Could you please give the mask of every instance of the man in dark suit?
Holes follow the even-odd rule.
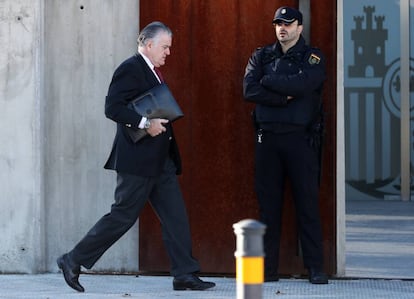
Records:
[[[115,191],[115,200],[110,212],[102,217],[73,249],[57,259],[57,264],[62,271],[67,285],[80,292],[85,291],[78,280],[81,266],[90,269],[104,253],[109,248],[134,225],[147,200],[159,218],[162,225],[163,240],[171,262],[171,275],[174,276],[173,290],[203,290],[216,286],[211,282],[204,282],[195,273],[200,270],[198,263],[193,257],[188,217],[176,175],[181,173],[181,163],[178,149],[171,125],[166,119],[147,119],[126,107],[130,101],[163,81],[156,68],[165,64],[166,57],[170,54],[172,31],[161,22],[152,22],[141,31],[138,38],[138,53],[121,64],[114,73],[105,102],[105,115],[117,123],[117,130],[111,153],[104,168],[117,171],[117,185]],[[149,135],[135,143],[131,140],[127,130],[146,130]]]

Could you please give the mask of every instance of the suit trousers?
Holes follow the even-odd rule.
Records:
[[[171,275],[175,276],[199,271],[199,265],[192,255],[192,245],[188,217],[179,184],[177,178],[175,165],[171,159],[167,159],[163,173],[158,177],[142,177],[126,173],[118,172],[117,177],[117,185],[115,191],[115,201],[110,212],[102,217],[73,249],[69,254],[73,261],[80,265],[90,269],[104,253],[110,247],[135,224],[143,208],[148,200],[161,223],[163,241],[171,263]]]
[[[270,276],[278,274],[279,251],[282,220],[282,212],[286,180],[288,177],[291,183],[292,195],[295,206],[297,220],[305,267],[322,269],[323,263],[322,233],[318,200],[319,192],[319,163],[317,150],[310,146],[305,129],[285,133],[274,133],[270,131],[264,131],[260,141],[256,139],[255,168],[255,188],[259,204],[260,214],[260,220],[267,226],[264,238],[265,260],[265,273]]]

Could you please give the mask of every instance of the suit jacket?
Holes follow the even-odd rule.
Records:
[[[114,72],[109,88],[105,103],[105,115],[109,118],[117,123],[117,129],[111,152],[104,168],[132,174],[140,176],[157,176],[161,174],[166,160],[169,155],[172,158],[177,168],[177,174],[181,174],[181,161],[177,144],[173,132],[171,124],[167,124],[167,131],[155,137],[147,136],[136,143],[133,143],[126,130],[133,128],[137,129],[142,117],[134,111],[127,108],[127,104],[132,100],[141,94],[150,89],[159,83],[155,75],[140,54],[136,54],[123,62]]]

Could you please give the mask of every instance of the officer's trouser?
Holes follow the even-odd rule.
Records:
[[[323,268],[323,257],[322,234],[318,200],[318,194],[319,184],[318,180],[319,170],[318,149],[311,148],[304,129],[298,131],[283,133],[264,132],[260,140],[256,137],[255,172],[255,189],[257,194],[260,210],[260,220],[268,226],[264,237],[265,259],[265,269],[266,275],[277,275],[279,254],[283,199],[286,177],[290,180],[295,207],[304,262],[306,268]]]

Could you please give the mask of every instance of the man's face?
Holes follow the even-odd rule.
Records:
[[[280,43],[285,44],[287,44],[291,42],[295,42],[298,40],[303,28],[303,26],[302,25],[298,25],[298,21],[296,19],[294,22],[290,23],[286,23],[282,21],[278,21],[274,24],[276,33],[276,36]]]
[[[147,56],[155,67],[159,67],[165,64],[166,57],[170,54],[170,48],[172,44],[172,38],[167,32],[161,32],[156,35],[156,37],[147,43],[146,50],[146,54]]]

